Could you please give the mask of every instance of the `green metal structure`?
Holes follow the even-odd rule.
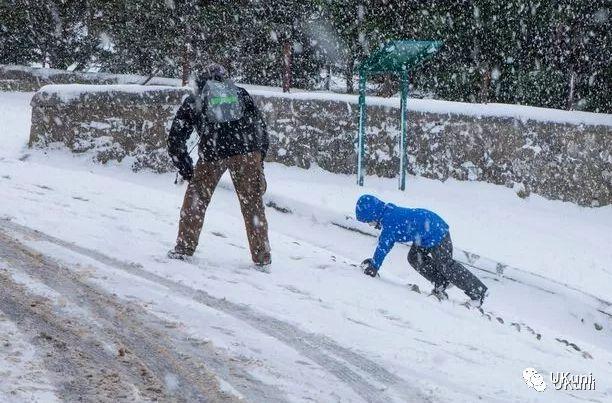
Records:
[[[366,83],[369,76],[384,74],[397,74],[401,81],[400,123],[401,131],[399,138],[400,161],[399,174],[399,189],[404,191],[406,179],[406,160],[407,116],[407,105],[409,78],[408,77],[409,71],[425,59],[438,51],[443,42],[439,41],[396,40],[388,42],[380,49],[369,55],[361,64],[359,68],[359,118],[358,139],[357,184],[363,187],[364,177],[363,165],[365,149],[366,97]]]

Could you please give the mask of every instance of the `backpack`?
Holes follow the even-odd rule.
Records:
[[[209,122],[214,123],[225,123],[235,121],[241,119],[244,115],[244,105],[240,98],[238,89],[232,81],[228,80],[220,81],[208,80],[204,86],[201,95],[202,101],[206,106],[206,116]]]

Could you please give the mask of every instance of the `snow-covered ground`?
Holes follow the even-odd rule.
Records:
[[[60,262],[88,283],[173,325],[171,331],[206,344],[286,401],[512,401],[610,401],[612,397],[612,308],[610,301],[612,273],[612,206],[591,209],[533,196],[523,201],[510,189],[477,182],[435,181],[409,176],[407,192],[397,192],[395,180],[366,178],[366,188],[355,187],[353,177],[267,164],[268,195],[270,230],[273,258],[272,275],[251,270],[243,223],[229,177],[224,177],[211,202],[196,259],[190,263],[167,261],[164,253],[173,246],[184,185],[173,185],[174,175],[130,172],[129,163],[104,166],[92,164],[86,154],[77,156],[60,149],[45,151],[27,149],[31,94],[0,92],[0,231]],[[459,306],[465,297],[455,289],[450,290],[452,302],[444,303],[410,290],[407,284],[417,284],[424,291],[430,288],[406,263],[407,246],[398,245],[387,258],[379,280],[363,276],[355,266],[372,253],[376,242],[373,231],[351,219],[356,199],[364,191],[396,203],[433,209],[449,221],[457,258],[477,267],[470,267],[490,288],[484,314]],[[16,324],[0,322],[0,339],[19,338],[10,348],[0,346],[0,373],[8,374],[0,379],[0,400],[47,400],[54,396],[54,374],[46,370],[26,336],[20,338]],[[592,374],[596,381],[596,391],[557,391],[549,381],[552,373]],[[249,384],[208,364],[223,389],[233,396],[259,401]],[[0,255],[0,268],[35,295],[49,294],[36,280],[21,273]],[[522,373],[526,367],[537,368],[549,385],[542,394],[524,384]],[[16,348],[22,349],[28,365],[7,365]],[[31,384],[36,370],[41,383]]]
[[[5,402],[18,401],[38,401],[53,402],[58,401],[53,386],[51,386],[40,361],[36,356],[36,352],[34,348],[12,322],[7,319],[4,314],[0,312],[0,399]]]

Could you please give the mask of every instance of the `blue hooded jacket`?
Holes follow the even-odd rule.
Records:
[[[362,195],[358,200],[356,206],[356,219],[363,222],[378,222],[382,229],[377,248],[373,258],[373,265],[379,269],[388,253],[396,242],[411,242],[418,246],[429,248],[439,245],[444,238],[448,234],[449,226],[443,219],[433,212],[425,209],[415,209],[399,207],[393,204],[384,202],[372,195]]]

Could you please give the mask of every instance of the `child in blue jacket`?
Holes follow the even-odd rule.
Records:
[[[458,262],[452,259],[452,242],[450,236],[448,224],[434,212],[424,209],[399,207],[390,203],[386,203],[371,195],[362,195],[358,200],[356,206],[356,217],[359,221],[368,223],[382,230],[376,250],[372,259],[367,259],[361,264],[365,274],[375,278],[386,256],[396,242],[411,242],[412,246],[408,254],[408,261],[412,267],[434,285],[432,294],[441,299],[448,298],[445,290],[451,283],[461,289],[470,297],[472,305],[481,306],[484,299],[487,288],[479,279]]]

